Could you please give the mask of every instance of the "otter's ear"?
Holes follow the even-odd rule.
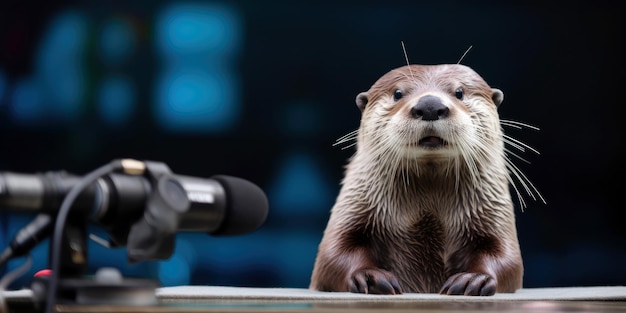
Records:
[[[362,111],[364,110],[366,105],[368,101],[368,93],[366,92],[362,92],[358,94],[356,98],[356,104],[358,108]]]
[[[503,102],[504,96],[503,92],[500,89],[492,88],[492,99],[495,104],[497,107]]]

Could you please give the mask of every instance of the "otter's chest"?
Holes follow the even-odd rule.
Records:
[[[445,271],[446,240],[443,224],[434,214],[425,214],[412,223],[400,224],[394,228],[370,232],[372,236],[369,241],[371,245],[372,254],[381,267],[396,274],[399,280],[410,290],[424,292],[432,292],[439,288],[446,276]]]

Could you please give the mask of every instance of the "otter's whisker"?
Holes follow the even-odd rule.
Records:
[[[512,155],[524,162],[528,164],[531,164],[531,162],[525,159],[517,154],[513,152],[508,149],[504,148],[505,151],[507,155]]]
[[[418,81],[417,80],[411,68],[408,56],[408,54],[403,41],[401,41],[403,51],[410,76],[410,80],[414,81]],[[404,75],[405,77],[407,76],[405,75]]]
[[[462,60],[463,60],[466,55],[470,50],[472,47],[472,46],[471,44],[461,57],[458,61],[457,64],[460,64]]]
[[[357,145],[357,142],[354,142],[350,144],[341,148],[343,150],[344,150],[348,149]]]
[[[507,175],[507,181],[508,179],[510,185],[512,186],[519,201],[522,212],[523,212],[526,207],[526,204],[521,193],[520,192],[514,180],[511,175]],[[507,168],[511,167],[508,164],[507,163]],[[509,171],[510,172],[511,172],[510,168]]]
[[[540,154],[539,151],[524,143],[512,137],[505,134],[504,133],[505,142],[512,146],[517,148],[518,150],[525,151],[525,149],[528,149],[537,154]]]
[[[347,142],[354,141],[350,145],[342,147],[342,150],[346,149],[355,145],[356,145],[356,141],[358,137],[358,128],[357,130],[349,132],[349,133],[337,139],[335,143],[334,142],[332,146],[337,146],[343,144]]]
[[[534,201],[540,198],[545,205],[546,202],[542,195],[534,185],[528,178],[510,159],[511,158],[506,157],[507,162],[507,166],[512,173],[518,178],[518,180],[522,185],[526,191],[528,195],[532,197]]]
[[[461,154],[461,157],[469,170],[470,178],[472,182],[475,186],[479,186],[479,179],[480,175],[479,169],[477,164],[475,155],[477,154],[476,148],[479,143],[475,142],[469,144],[465,142],[459,142]]]
[[[514,124],[510,124],[503,121],[501,121],[500,124],[504,126],[511,127],[517,129],[522,129],[523,127],[519,125]]]
[[[517,121],[501,119],[500,122],[503,125],[516,128],[520,128],[521,129],[523,127],[529,128],[535,130],[540,130],[538,127],[525,123]]]
[[[517,144],[514,142],[508,139],[508,138],[505,134],[503,137],[504,143],[525,153],[526,149],[524,146]]]
[[[359,132],[359,130],[357,129],[352,131],[351,131],[335,140],[338,142],[342,142],[343,141],[355,139]]]
[[[402,47],[406,62],[407,66],[409,66],[409,72],[411,76],[412,77],[414,78],[413,74],[410,67],[410,63],[408,57],[407,51],[405,45],[403,41],[401,41],[401,43]]]

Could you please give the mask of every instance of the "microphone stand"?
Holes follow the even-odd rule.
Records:
[[[87,220],[81,217],[70,217],[63,233],[60,264],[56,297],[56,305],[106,305],[147,306],[157,304],[156,293],[157,281],[149,279],[127,278],[123,277],[117,269],[107,267],[98,269],[94,276],[87,276],[88,264],[88,252],[86,224]],[[36,296],[39,292],[34,291],[47,289],[45,278],[39,279],[35,278],[31,286]]]
[[[87,219],[86,214],[68,214],[62,233],[60,251],[55,252],[51,244],[49,258],[52,264],[53,253],[60,253],[55,299],[55,303],[61,305],[105,305],[148,306],[157,304],[156,289],[159,285],[157,281],[148,279],[136,279],[124,278],[117,269],[106,267],[100,269],[91,277],[86,276],[88,268]],[[129,238],[121,243],[127,245],[128,260],[132,263],[148,260],[160,260],[169,258],[174,251],[175,235],[181,215],[189,209],[190,204],[184,188],[174,177],[167,165],[159,162],[145,161],[142,173],[148,177],[152,186],[143,215],[123,234],[118,231],[113,234],[116,238]],[[51,282],[46,276],[34,277],[31,285],[36,307],[45,304],[47,291]],[[87,212],[82,208],[72,208],[72,212]]]

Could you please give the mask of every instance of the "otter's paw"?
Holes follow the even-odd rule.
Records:
[[[485,296],[490,296],[495,294],[497,286],[497,283],[495,279],[489,275],[480,273],[471,273],[463,272],[451,276],[445,283],[439,293],[441,294],[454,295]]]
[[[354,272],[349,281],[349,291],[354,293],[377,294],[402,294],[402,290],[396,277],[391,273],[382,269],[372,268],[367,269],[362,269]]]

